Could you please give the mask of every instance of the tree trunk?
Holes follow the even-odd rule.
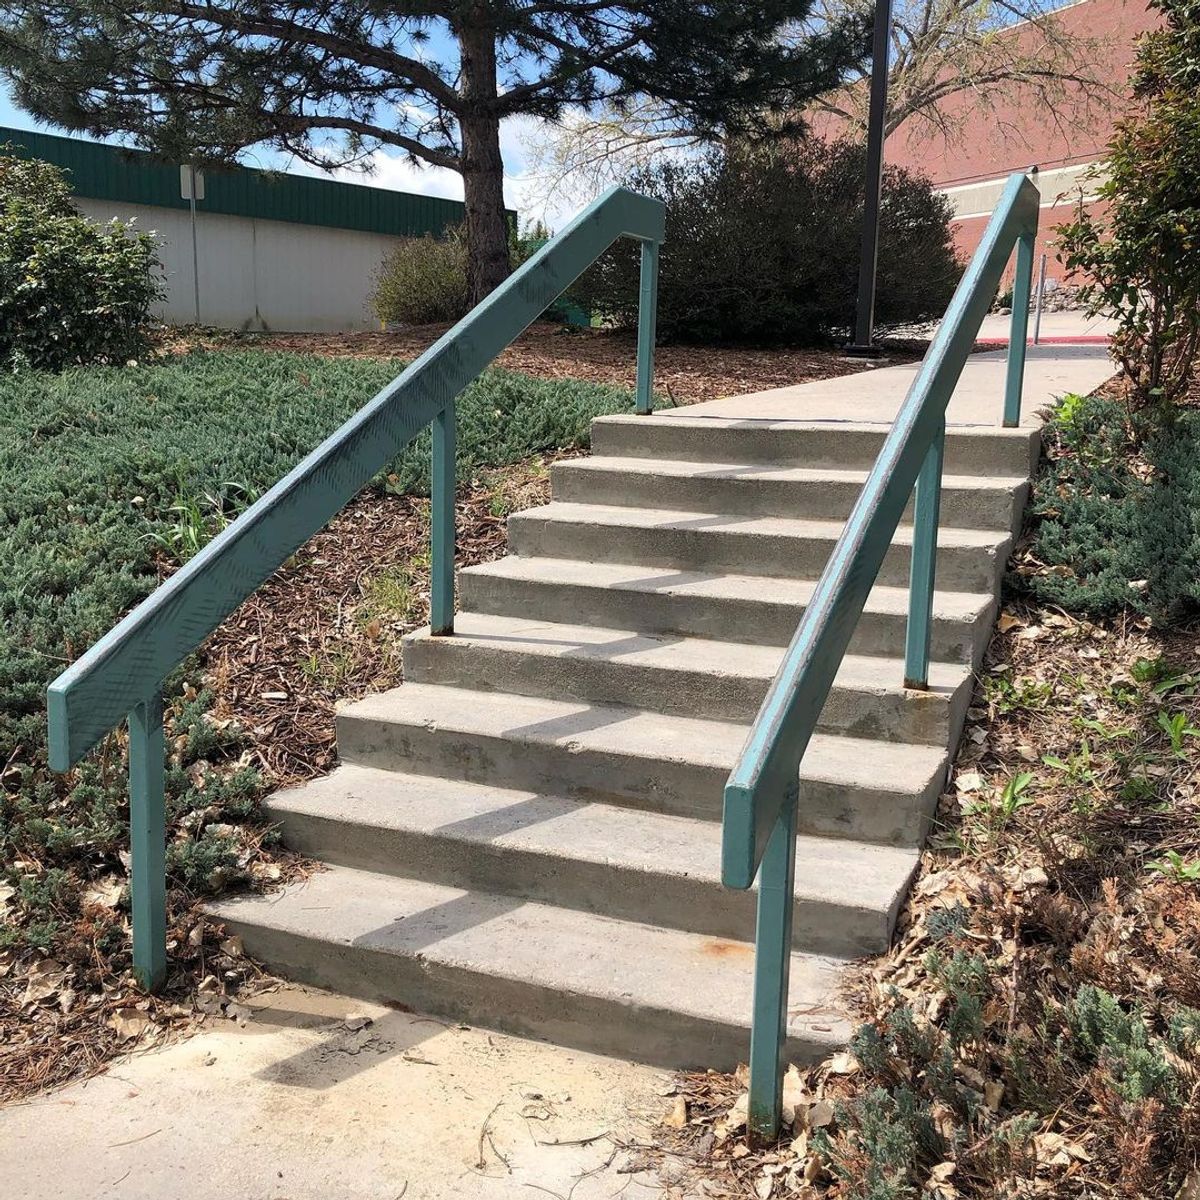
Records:
[[[461,171],[464,179],[469,295],[473,306],[507,278],[510,272],[508,236],[503,197],[503,165],[499,140],[499,120],[493,109],[498,96],[494,32],[481,11],[466,18],[458,32],[462,65],[464,110],[459,120],[461,141]]]

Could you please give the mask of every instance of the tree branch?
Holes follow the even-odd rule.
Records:
[[[248,36],[258,36],[320,48],[364,66],[404,76],[416,87],[426,92],[436,101],[457,114],[461,106],[459,94],[432,69],[418,60],[366,41],[356,41],[281,18],[265,19],[248,17],[235,10],[210,3],[195,4],[182,0],[161,0],[160,9],[170,15],[206,21],[222,29]]]

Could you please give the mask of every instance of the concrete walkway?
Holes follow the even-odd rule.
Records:
[[[756,420],[814,422],[860,422],[890,424],[920,368],[920,363],[889,366],[884,362],[857,375],[805,383],[667,410],[666,415],[688,419],[710,417]],[[1089,393],[1115,373],[1106,348],[1089,344],[1028,347],[1021,424],[1030,427],[1040,424],[1039,412],[1066,392]],[[950,425],[1000,426],[1006,366],[1006,351],[993,351],[970,356],[948,409],[947,419]]]
[[[1040,328],[1040,339],[1094,339],[1110,336],[1116,324],[1111,318],[1102,316],[1090,317],[1078,310],[1043,313]],[[1008,341],[1012,318],[1009,314],[990,313],[985,316],[980,328],[979,337],[981,341]],[[896,330],[896,335],[927,337],[938,327],[938,321],[933,323]],[[1034,313],[1030,312],[1028,332],[1032,339],[1034,328]]]
[[[15,1200],[516,1200],[545,1194],[582,1200],[609,1198],[625,1188],[650,1199],[662,1193],[653,1176],[627,1171],[631,1153],[621,1145],[645,1132],[669,1105],[665,1072],[442,1022],[291,985],[254,1003],[244,1026],[218,1017],[214,1026],[163,1049],[136,1054],[95,1078],[0,1111],[0,1195]]]

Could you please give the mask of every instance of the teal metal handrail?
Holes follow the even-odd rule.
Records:
[[[637,360],[636,410],[650,412],[659,250],[666,228],[663,202],[614,187],[591,204],[511,276],[57,678],[47,688],[50,768],[63,772],[129,716],[131,883],[134,972],[145,988],[156,988],[166,975],[163,681],[218,625],[350,501],[425,425],[433,425],[431,492],[432,632],[452,634],[454,610],[455,397],[613,243],[624,236],[641,241],[641,282]]]
[[[1010,176],[1002,197],[835,546],[762,705],[724,790],[722,877],[726,886],[747,890],[761,872],[757,912],[754,1004],[750,1059],[749,1126],[756,1135],[773,1138],[779,1127],[791,938],[799,767],[856,625],[912,491],[916,488],[904,685],[923,689],[927,682],[946,409],[1016,244],[1017,254],[1003,418],[1006,428],[1019,423],[1034,242],[1038,223],[1039,193],[1022,173]]]

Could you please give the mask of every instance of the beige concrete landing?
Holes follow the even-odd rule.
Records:
[[[716,400],[663,411],[663,415],[752,419],[891,423],[920,366],[916,364],[868,367],[861,373]],[[1106,348],[1098,345],[1048,345],[1028,348],[1021,424],[1032,427],[1040,424],[1039,411],[1064,392],[1088,393],[1116,373]],[[994,351],[970,356],[948,410],[948,424],[1000,426],[1003,405],[1006,351]]]
[[[218,1018],[191,1038],[133,1056],[96,1077],[0,1110],[0,1193],[9,1200],[532,1200],[540,1195],[602,1200],[621,1194],[651,1200],[664,1194],[654,1174],[636,1170],[629,1146],[645,1138],[671,1102],[667,1074],[616,1060],[444,1023],[389,1007],[289,985],[245,1003],[240,1022]]]

